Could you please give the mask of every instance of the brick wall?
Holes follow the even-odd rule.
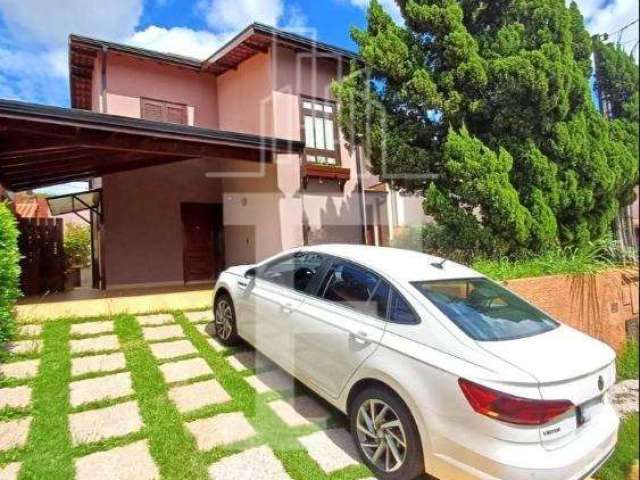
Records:
[[[627,322],[638,319],[639,309],[639,288],[637,271],[610,271],[594,275],[572,276],[553,276],[512,280],[504,282],[507,287],[541,308],[557,319],[592,336],[600,339],[619,351],[623,345],[627,334]]]

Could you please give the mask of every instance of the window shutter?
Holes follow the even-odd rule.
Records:
[[[187,124],[187,114],[186,107],[182,105],[167,105],[166,109],[167,115],[166,121],[170,123],[183,124]]]
[[[163,107],[162,103],[158,102],[151,101],[146,99],[142,99],[142,118],[144,119],[156,121],[164,121]]]

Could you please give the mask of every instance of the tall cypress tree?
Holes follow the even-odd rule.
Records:
[[[369,6],[367,30],[352,30],[368,75],[356,64],[353,72],[333,88],[342,106],[339,120],[347,133],[362,139],[375,171],[398,188],[424,191],[424,211],[434,217],[439,226],[437,239],[449,249],[468,253],[517,255],[526,252],[542,252],[557,245],[578,245],[608,235],[620,204],[632,200],[631,190],[638,180],[638,148],[630,140],[631,131],[604,119],[593,105],[590,88],[592,42],[575,2],[568,7],[560,0],[396,0],[404,16],[404,25],[396,24],[376,0]]]

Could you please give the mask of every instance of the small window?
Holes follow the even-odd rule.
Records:
[[[322,292],[322,297],[327,300],[351,308],[365,314],[386,319],[389,291],[389,286],[376,275],[364,269],[346,262],[338,261],[329,269]]]
[[[284,258],[278,259],[265,266],[257,275],[261,279],[275,283],[284,287],[293,289],[300,292],[305,292],[321,268],[325,258],[320,255],[312,252],[298,252]]]
[[[337,139],[337,135],[335,113],[335,107],[333,102],[327,101],[305,99],[302,100],[303,134],[305,141],[305,158],[307,162],[329,165],[335,165],[339,164],[339,145]]]
[[[182,124],[186,125],[188,123],[187,114],[187,109],[186,105],[178,104],[162,101],[143,98],[141,100],[141,115],[143,119],[169,123]]]
[[[392,295],[391,308],[389,319],[391,323],[406,324],[418,324],[419,320],[412,308],[404,298],[398,293],[394,291]]]

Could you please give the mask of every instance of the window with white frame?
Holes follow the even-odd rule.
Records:
[[[335,103],[330,101],[305,98],[301,98],[301,108],[303,120],[302,128],[303,136],[305,143],[305,160],[311,163],[327,165],[331,166],[340,164],[339,146],[338,134],[335,115],[336,111]]]

